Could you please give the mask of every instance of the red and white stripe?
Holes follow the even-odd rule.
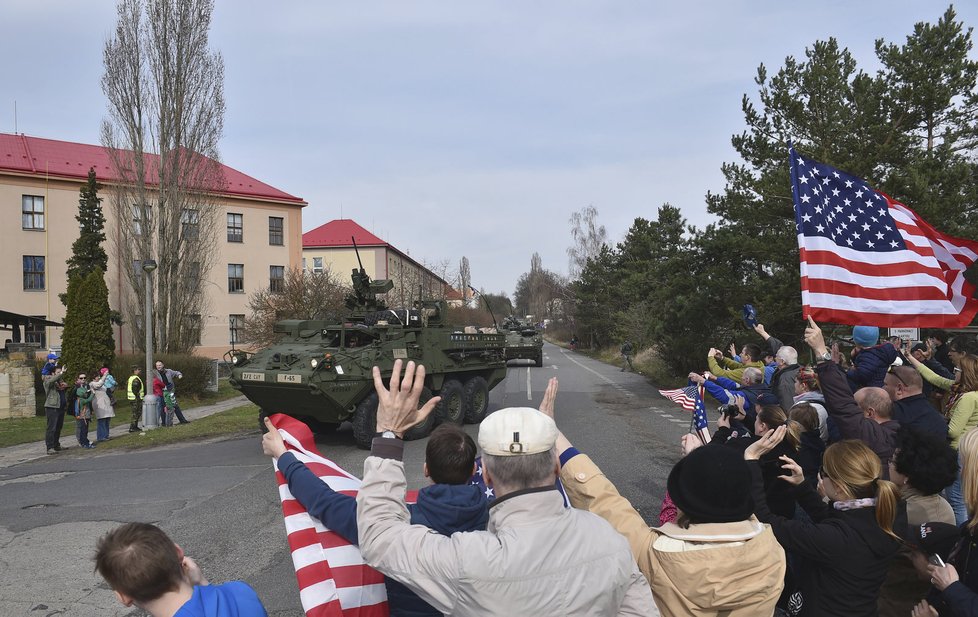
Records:
[[[366,565],[357,546],[351,544],[307,513],[305,509],[292,495],[283,474],[277,469],[277,460],[275,468],[287,534],[297,578],[301,601],[306,617],[387,617],[389,613],[383,575]],[[355,497],[361,481],[318,453],[311,432],[303,422],[282,414],[275,414],[269,418],[279,431],[291,452],[335,491]]]
[[[880,193],[887,201],[889,213],[906,244],[907,249],[891,252],[865,252],[840,247],[826,237],[798,235],[800,251],[803,315],[810,315],[817,321],[856,325],[869,324],[885,327],[924,327],[947,328],[968,326],[978,311],[978,301],[973,296],[976,288],[964,279],[964,271],[978,260],[978,242],[952,237],[939,232],[904,205]]]

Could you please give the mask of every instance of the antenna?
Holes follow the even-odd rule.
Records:
[[[15,135],[18,131],[17,112],[17,103],[15,99],[14,102],[14,131]]]

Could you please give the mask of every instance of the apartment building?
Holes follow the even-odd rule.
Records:
[[[128,301],[127,282],[121,268],[133,266],[124,264],[114,252],[112,238],[119,228],[119,222],[113,219],[110,203],[116,176],[104,147],[0,132],[0,200],[6,220],[0,227],[0,310],[62,323],[66,312],[57,295],[66,291],[66,264],[78,232],[77,214],[80,188],[86,183],[89,168],[95,169],[106,220],[104,246],[110,257],[106,279],[112,308],[126,313],[123,303]],[[249,296],[258,289],[280,285],[286,269],[300,266],[302,258],[302,209],[307,202],[225,165],[222,169],[226,185],[216,198],[222,222],[226,222],[226,234],[221,230],[214,266],[203,275],[208,314],[194,317],[201,326],[197,354],[218,358],[238,339]],[[45,347],[60,347],[61,329],[48,324],[24,327],[17,338]],[[114,328],[117,351],[129,353],[139,350],[130,329],[125,325]],[[0,325],[0,337],[14,338],[12,332]]]

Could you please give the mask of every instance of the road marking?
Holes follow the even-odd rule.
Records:
[[[532,394],[531,381],[530,368],[527,366],[526,373],[527,393],[527,397],[528,401],[532,401]]]
[[[590,372],[601,379],[610,384],[615,385],[619,385],[609,378],[586,366],[578,361],[572,356],[565,352],[565,358],[569,359],[580,367]]]

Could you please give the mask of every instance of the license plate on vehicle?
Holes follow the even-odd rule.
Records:
[[[302,378],[301,374],[277,374],[277,381],[280,383],[302,383]]]
[[[264,381],[264,373],[260,372],[243,372],[241,378],[245,381]]]

